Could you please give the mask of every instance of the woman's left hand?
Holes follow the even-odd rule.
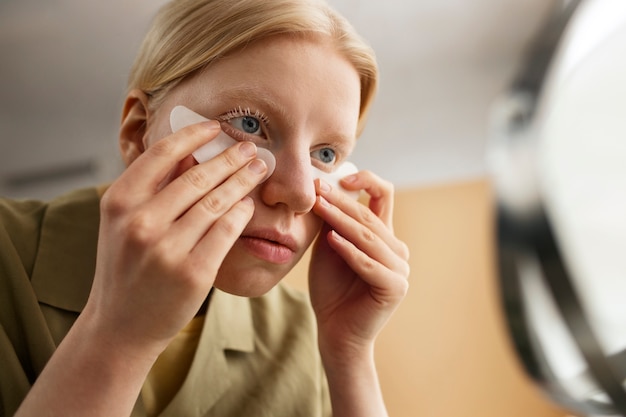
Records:
[[[325,222],[315,244],[310,265],[309,286],[312,304],[317,316],[321,350],[340,356],[355,353],[354,349],[370,348],[378,334],[403,299],[408,289],[409,266],[408,262],[409,254],[408,247],[394,235],[392,223],[393,205],[393,185],[381,179],[369,171],[362,171],[342,180],[342,186],[349,190],[363,190],[370,196],[369,207],[357,202],[338,189],[334,189],[320,180],[316,180],[317,200],[313,210]]]

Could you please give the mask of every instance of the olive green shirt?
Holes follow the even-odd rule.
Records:
[[[305,295],[280,284],[264,296],[250,299],[214,290],[191,368],[180,390],[160,415],[181,417],[236,416],[330,416],[328,390],[317,346],[315,319]],[[99,197],[96,189],[86,189],[73,192],[50,202],[0,200],[0,417],[13,415],[58,345],[70,328],[87,301],[94,273],[99,222]],[[146,416],[140,395],[131,416]]]

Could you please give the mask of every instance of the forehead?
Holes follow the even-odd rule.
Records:
[[[181,84],[178,93],[183,95],[186,101],[197,101],[199,107],[209,106],[216,100],[236,105],[251,104],[265,106],[261,111],[267,111],[292,123],[302,123],[303,119],[309,120],[326,119],[326,123],[340,122],[343,130],[350,130],[354,136],[359,115],[360,99],[360,81],[357,71],[347,59],[341,55],[329,40],[311,38],[276,36],[249,45],[215,61],[193,77]]]

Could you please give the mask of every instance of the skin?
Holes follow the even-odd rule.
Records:
[[[131,91],[125,103],[120,134],[121,152],[129,168],[108,188],[101,202],[102,218],[94,283],[87,305],[29,393],[17,415],[110,416],[129,415],[148,371],[170,340],[194,317],[213,286],[234,294],[252,297],[264,294],[282,279],[317,236],[310,266],[310,292],[319,327],[319,346],[329,383],[334,416],[386,416],[373,358],[374,340],[408,291],[408,247],[395,237],[392,229],[393,187],[366,170],[342,180],[342,185],[349,190],[363,190],[371,197],[367,207],[312,177],[311,164],[323,170],[333,170],[319,158],[319,150],[330,147],[336,150],[339,164],[353,150],[359,110],[359,78],[354,68],[324,39],[296,39],[276,37],[253,44],[217,62],[177,86],[158,108],[151,110],[146,96],[141,91]],[[168,113],[180,103],[207,117],[218,118],[239,107],[261,112],[270,120],[259,137],[243,133],[239,118],[222,119],[221,128],[242,141],[211,160],[198,165],[189,154],[218,135],[220,126],[216,121],[192,125],[171,135]],[[276,172],[260,185],[266,167],[262,161],[255,159],[256,145],[270,148],[277,160]],[[268,228],[290,238],[289,249],[264,240],[260,231]],[[282,254],[278,259],[270,255],[277,251]]]

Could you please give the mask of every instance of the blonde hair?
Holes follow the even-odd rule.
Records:
[[[374,52],[356,32],[349,22],[332,9],[322,0],[173,0],[159,10],[141,46],[129,77],[128,90],[138,88],[150,96],[152,105],[157,105],[169,91],[183,79],[208,65],[220,57],[233,52],[251,42],[276,35],[321,35],[331,39],[341,54],[354,66],[360,77],[361,89],[360,111],[357,136],[362,132],[366,117],[377,88],[378,70]]]

